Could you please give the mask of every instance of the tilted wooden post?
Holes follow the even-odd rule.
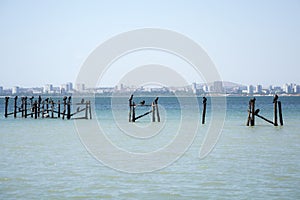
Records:
[[[205,124],[206,108],[207,100],[207,98],[205,97],[203,97],[203,106],[202,119],[202,124]]]
[[[8,107],[9,101],[9,97],[5,97],[5,112],[4,117],[7,118],[8,114]]]

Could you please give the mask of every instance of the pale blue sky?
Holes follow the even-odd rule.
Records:
[[[149,27],[171,29],[189,37],[204,48],[215,64],[223,80],[247,84],[280,85],[287,82],[294,82],[300,84],[300,0],[274,1],[232,1],[228,0],[210,1],[117,1],[28,1],[0,0],[0,86],[9,87],[17,85],[30,87],[35,86],[42,86],[47,83],[51,83],[55,85],[70,81],[74,82],[79,71],[81,65],[90,53],[100,44],[111,37],[123,32],[135,29]],[[200,82],[193,75],[187,76],[189,82]]]

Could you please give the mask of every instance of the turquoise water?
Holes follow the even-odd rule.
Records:
[[[275,127],[257,118],[255,127],[245,127],[249,97],[228,97],[227,102],[227,113],[222,134],[214,150],[205,159],[199,159],[199,150],[210,121],[210,106],[208,106],[207,124],[200,126],[193,144],[183,156],[171,165],[155,172],[133,174],[121,172],[105,166],[88,153],[78,136],[73,120],[45,119],[26,119],[0,118],[0,199],[64,199],[68,198],[81,199],[299,199],[300,195],[300,103],[300,97],[280,97],[283,106],[284,126]],[[153,150],[167,142],[176,130],[181,114],[181,109],[185,109],[189,112],[195,112],[190,105],[180,105],[175,98],[163,98],[159,100],[164,127],[163,134],[155,136],[149,140],[126,140],[127,136],[119,134],[111,111],[110,98],[97,98],[95,108],[97,117],[102,124],[105,131],[110,134],[111,140],[119,145],[132,151],[146,152]],[[272,120],[273,113],[272,97],[257,97],[256,107],[261,109],[260,114]],[[128,114],[128,102],[126,98],[115,105],[119,112],[115,118],[126,125]],[[150,128],[150,116],[140,120],[136,125],[146,128]],[[3,99],[1,99],[0,113],[3,117]],[[89,127],[90,119],[83,122]],[[153,100],[147,97],[146,102]],[[202,108],[200,97],[200,109]]]

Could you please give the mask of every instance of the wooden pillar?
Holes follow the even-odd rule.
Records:
[[[33,95],[30,99],[31,113],[31,118],[33,118],[33,111],[34,113],[33,106],[33,97],[34,99]]]
[[[45,100],[43,100],[42,103],[42,114],[41,112],[42,118],[44,118],[45,106]]]
[[[92,119],[91,105],[91,101],[89,101],[89,109],[90,119]]]
[[[21,109],[21,117],[24,118],[24,97],[21,97],[21,107],[20,105]],[[19,111],[20,111],[20,110],[19,109]]]
[[[60,100],[58,100],[57,107],[58,105],[58,110],[57,117],[60,118]]]
[[[67,106],[67,119],[69,120],[71,117],[71,96],[69,96]]]
[[[24,99],[24,117],[27,118],[27,96],[25,96]]]
[[[54,101],[55,100],[51,99],[51,118],[54,118]]]
[[[88,101],[86,101],[85,105],[86,103],[85,114],[85,118],[88,119]]]
[[[205,124],[206,108],[207,100],[207,98],[205,97],[203,97],[203,106],[202,119],[202,124]]]
[[[14,101],[14,118],[18,117],[17,116],[17,102],[18,96],[15,96]]]
[[[132,122],[135,122],[135,104],[133,101],[132,108]]]
[[[278,126],[278,122],[277,109],[277,100],[276,100],[272,103],[274,103],[274,126]]]
[[[34,106],[34,118],[37,119],[37,101],[35,99]]]
[[[256,99],[254,97],[251,101],[251,123],[250,121],[251,126],[255,126],[255,103]]]
[[[129,99],[129,121],[130,123],[132,121],[131,116],[132,118],[131,114],[132,116],[132,105],[133,107],[132,103],[133,95],[131,95]]]
[[[160,117],[158,107],[158,98],[157,96],[154,102],[155,102],[155,108],[157,117],[157,121],[160,122]]]
[[[49,114],[49,98],[47,98],[45,99],[46,107],[46,113]]]
[[[155,104],[156,103],[152,102],[152,122],[155,122],[155,110],[156,106],[155,108]]]
[[[283,126],[283,122],[282,111],[281,101],[276,102],[278,103],[279,117],[280,125]]]
[[[40,108],[42,99],[40,95],[38,98],[38,106],[37,104],[38,110],[38,117],[40,117],[40,112],[41,112]],[[32,98],[33,98],[33,97],[32,96]]]
[[[7,118],[8,116],[8,107],[9,101],[9,97],[5,97],[5,110],[4,117]]]
[[[62,119],[66,118],[65,117],[66,107],[66,102],[67,98],[66,95],[63,99],[64,108],[63,112],[63,116]]]

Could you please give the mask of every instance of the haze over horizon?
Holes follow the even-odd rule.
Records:
[[[185,35],[199,44],[211,58],[223,80],[247,85],[252,84],[260,84],[264,86],[273,85],[281,86],[286,83],[294,83],[299,84],[299,73],[300,59],[298,55],[300,51],[300,2],[295,0],[283,1],[220,1],[189,1],[189,3],[178,1],[133,1],[127,2],[111,1],[107,2],[95,1],[19,1],[0,1],[0,54],[0,86],[8,87],[19,86],[27,87],[42,86],[48,83],[58,86],[66,82],[75,82],[81,66],[93,50],[99,45],[114,36],[124,32],[136,29],[151,27],[171,30]],[[161,63],[171,66],[190,83],[195,82],[200,83],[204,81],[185,63],[181,63],[178,59],[163,53],[144,52],[129,56],[111,68],[99,83],[103,85],[115,85],[124,74],[138,64]]]

